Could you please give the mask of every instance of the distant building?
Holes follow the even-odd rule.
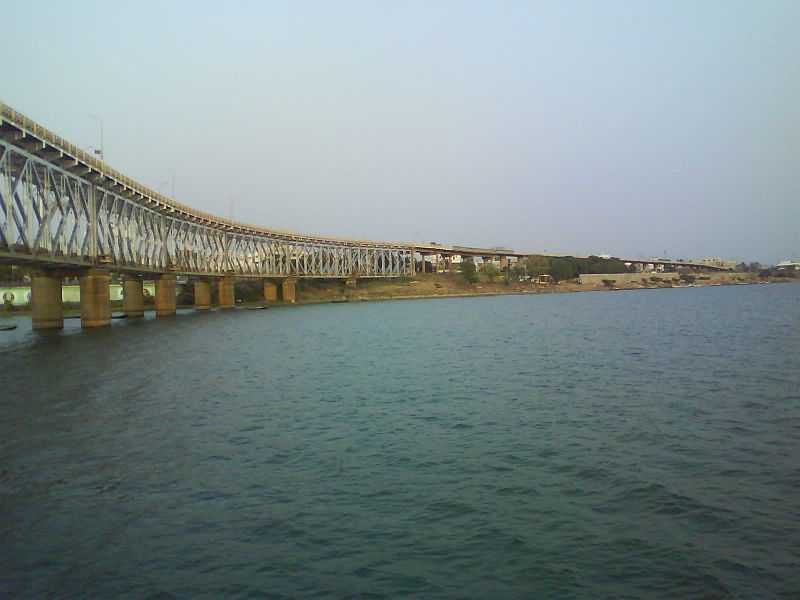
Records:
[[[704,257],[706,258],[696,259],[692,262],[702,265],[734,271],[736,267],[736,261],[725,260],[719,257]]]
[[[786,260],[779,262],[775,267],[779,270],[786,271],[800,271],[800,260]]]

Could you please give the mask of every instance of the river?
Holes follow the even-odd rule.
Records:
[[[183,312],[168,320],[117,321],[104,330],[82,331],[74,319],[59,333],[34,334],[28,317],[14,317],[18,330],[0,333],[0,597],[189,598],[790,598],[800,597],[800,286],[786,284],[295,306],[261,311]]]

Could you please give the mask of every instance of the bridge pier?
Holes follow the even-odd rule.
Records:
[[[282,281],[282,298],[284,302],[291,303],[296,303],[296,280],[292,278],[287,278]]]
[[[266,302],[276,302],[278,298],[277,291],[277,286],[275,282],[270,280],[264,280],[263,285],[263,297]]]
[[[420,273],[425,274],[426,272],[426,256],[428,256],[424,253],[420,253],[421,257],[420,268]]]
[[[141,318],[144,314],[144,303],[143,282],[141,278],[134,276],[125,276],[123,279],[123,311],[128,318]]]
[[[111,274],[107,271],[95,268],[90,268],[80,276],[80,302],[81,324],[83,328],[88,328],[109,326],[111,322],[110,287]]]
[[[211,303],[211,288],[209,280],[194,280],[194,306],[195,310],[209,310]]]
[[[163,317],[174,316],[176,313],[176,275],[169,273],[159,275],[155,280],[155,305],[157,317]]]
[[[32,326],[34,330],[53,329],[62,329],[63,325],[62,280],[61,273],[41,271],[32,274],[31,287]]]
[[[235,278],[231,276],[224,276],[219,280],[218,285],[219,304],[222,309],[231,309],[235,307],[235,290],[234,286],[235,282]]]

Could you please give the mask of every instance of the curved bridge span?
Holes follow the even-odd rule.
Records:
[[[84,267],[107,266],[116,271],[146,274],[171,273],[212,276],[317,278],[382,277],[414,276],[414,248],[409,244],[339,239],[269,229],[243,224],[190,208],[135,181],[4,104],[0,103],[0,258],[46,266]]]
[[[498,261],[510,273],[510,261],[529,255],[506,248],[487,248],[344,239],[269,229],[241,223],[193,209],[136,182],[94,156],[0,102],[0,262],[30,265],[31,269],[31,308],[34,329],[63,328],[62,284],[65,277],[80,277],[81,322],[84,327],[107,326],[111,321],[110,284],[112,271],[123,275],[123,311],[128,318],[144,315],[144,278],[154,281],[156,315],[163,316],[176,314],[176,274],[193,278],[195,309],[210,309],[214,282],[218,306],[231,309],[235,304],[235,279],[262,278],[264,301],[278,300],[278,280],[282,302],[296,301],[296,278],[341,278],[353,286],[358,278],[413,277],[416,271],[438,270],[440,257],[449,271],[451,257]],[[628,261],[632,264],[701,269],[703,265],[679,261],[647,259]]]

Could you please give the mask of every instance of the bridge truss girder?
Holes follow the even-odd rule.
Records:
[[[141,197],[82,170],[52,154],[42,157],[0,139],[0,258],[9,261],[54,265],[105,266],[115,270],[160,273],[169,272],[214,276],[329,278],[414,276],[413,248],[337,241],[299,241],[275,235],[242,233],[222,224],[218,226],[155,208]]]

